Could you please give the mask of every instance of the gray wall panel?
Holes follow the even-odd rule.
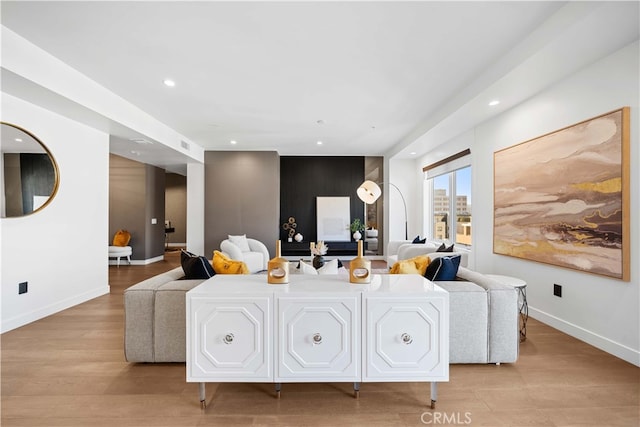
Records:
[[[211,260],[214,249],[219,249],[221,241],[227,238],[228,234],[245,234],[249,237],[262,241],[269,250],[271,257],[275,256],[275,242],[278,238],[280,195],[280,166],[279,157],[276,152],[247,152],[207,151],[205,157],[205,256]]]

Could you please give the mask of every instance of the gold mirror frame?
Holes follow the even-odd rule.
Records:
[[[12,135],[16,130],[23,134],[23,141],[18,143],[27,145],[30,143],[38,145],[38,150],[35,145],[26,153],[46,154],[52,166],[54,177],[53,187],[47,199],[43,204],[29,212],[18,215],[6,215],[6,198],[3,202],[5,208],[0,213],[2,218],[19,218],[31,215],[39,212],[49,205],[56,195],[59,187],[59,169],[56,161],[48,147],[37,137],[27,130],[17,125],[11,123],[0,121],[0,128],[2,128],[2,134],[1,155],[3,156],[2,163],[2,186],[1,190],[3,199],[6,197],[6,174],[5,153],[10,154],[19,154],[23,153],[14,148],[6,148],[16,144],[12,140],[19,135]],[[7,132],[5,126],[13,128],[12,132]]]

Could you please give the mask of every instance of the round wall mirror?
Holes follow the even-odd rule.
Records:
[[[2,218],[25,216],[36,212],[47,206],[56,194],[59,183],[59,171],[55,160],[46,146],[36,137],[28,131],[11,123],[0,122],[0,133],[1,137],[0,146],[0,174],[2,195],[0,202],[0,212]]]

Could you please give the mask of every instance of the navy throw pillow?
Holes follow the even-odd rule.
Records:
[[[414,244],[422,244],[426,243],[426,236],[424,239],[420,239],[420,237],[419,235],[415,237],[412,242]]]
[[[212,277],[216,274],[211,264],[207,258],[203,256],[198,256],[185,250],[181,250],[181,265],[186,279],[207,279]]]
[[[453,245],[447,247],[445,243],[443,243],[437,248],[436,252],[453,252],[454,250],[454,244],[451,244]]]
[[[435,281],[451,281],[455,280],[460,263],[461,257],[459,254],[454,256],[447,256],[439,257],[433,260],[426,269],[425,276],[428,280]]]

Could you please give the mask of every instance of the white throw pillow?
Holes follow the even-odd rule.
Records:
[[[246,235],[228,235],[228,239],[234,244],[240,248],[241,252],[250,252],[250,248],[247,240]]]
[[[318,274],[315,268],[311,265],[301,260],[299,264],[299,268],[301,273],[303,274],[307,274],[316,275]]]
[[[305,262],[301,260],[300,263],[300,270],[302,274],[319,275],[338,274],[338,259],[332,259],[334,260],[327,261],[320,269],[316,270],[312,265]]]

